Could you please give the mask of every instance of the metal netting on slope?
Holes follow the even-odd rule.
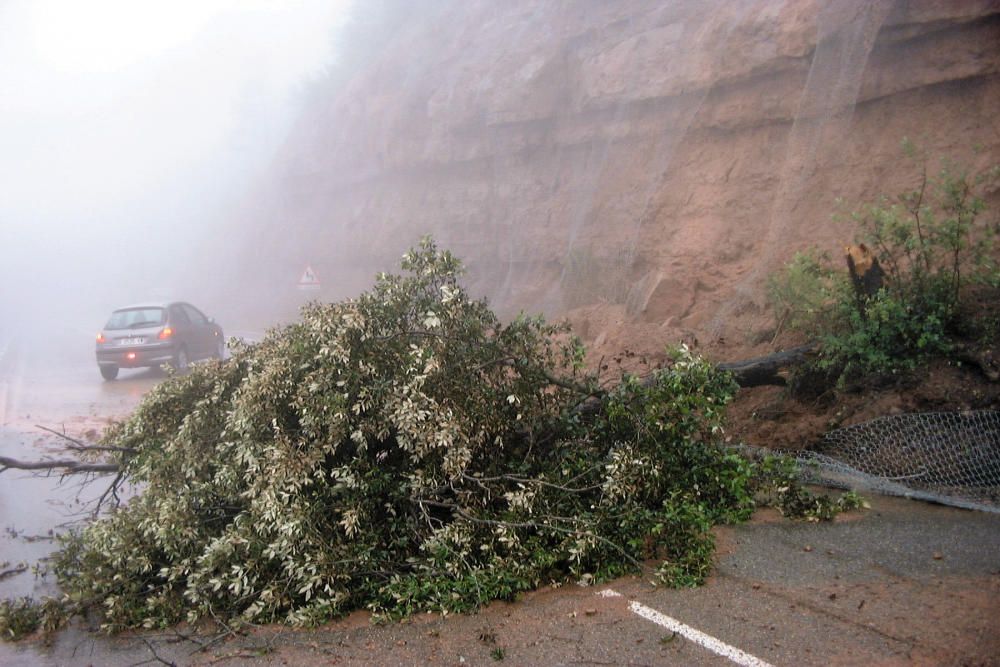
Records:
[[[832,431],[814,448],[793,453],[801,467],[805,480],[847,488],[865,489],[880,493],[917,498],[966,508],[1000,512],[1000,410],[918,413],[887,416]]]

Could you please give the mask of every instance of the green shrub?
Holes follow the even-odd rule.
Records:
[[[0,601],[0,631],[6,639],[18,640],[34,632],[40,627],[42,619],[41,607],[30,598],[24,598]]]
[[[64,605],[58,600],[51,598],[46,598],[40,602],[28,597],[23,597],[17,599],[0,601],[0,639],[17,641],[40,630],[44,632],[50,632],[63,624],[66,619],[66,613]]]
[[[911,369],[921,360],[929,356],[948,353],[952,347],[948,328],[954,320],[947,304],[941,302],[925,304],[925,309],[920,309],[884,288],[866,301],[864,313],[859,312],[851,298],[839,302],[834,318],[828,320],[847,324],[841,328],[824,331],[819,336],[822,353],[816,365],[819,369],[839,374],[840,379],[848,379],[867,374],[892,374]]]
[[[843,276],[832,267],[829,255],[812,248],[796,253],[780,273],[773,274],[768,280],[767,293],[779,326],[806,333],[811,336],[817,336],[824,330],[828,321],[834,316],[838,305],[845,300],[850,285]]]
[[[917,188],[899,194],[894,200],[884,197],[849,214],[857,227],[857,240],[872,249],[886,275],[883,288],[873,295],[860,298],[853,290],[846,270],[833,266],[828,257],[813,250],[796,255],[784,270],[770,279],[769,296],[779,322],[820,341],[820,357],[815,366],[843,381],[858,374],[890,374],[909,369],[929,355],[947,354],[952,348],[954,331],[961,325],[963,286],[970,281],[996,283],[996,226],[983,218],[986,203],[975,192],[985,184],[995,182],[999,171],[994,168],[972,179],[967,170],[947,164],[932,178],[924,171]],[[903,143],[908,156],[926,162],[909,143]]]
[[[832,520],[838,513],[867,508],[868,504],[863,498],[853,491],[845,492],[835,499],[825,494],[817,495],[802,486],[797,462],[792,457],[768,455],[754,463],[755,471],[751,487],[758,503],[763,506],[774,506],[784,517],[815,522]]]

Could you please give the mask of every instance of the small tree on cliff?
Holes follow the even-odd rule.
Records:
[[[954,353],[957,335],[975,325],[976,315],[963,313],[964,288],[972,282],[1000,288],[996,222],[987,218],[983,193],[999,179],[1000,168],[995,167],[973,177],[967,169],[946,162],[934,177],[927,174],[926,158],[909,141],[903,141],[904,152],[921,166],[921,177],[916,187],[892,198],[882,197],[847,214],[856,226],[858,239],[886,273],[875,293],[862,294],[850,286],[847,272],[839,269],[814,250],[796,255],[783,271],[772,279],[770,293],[778,318],[822,343],[818,367],[842,379],[861,373],[893,373],[909,368],[928,355]]]

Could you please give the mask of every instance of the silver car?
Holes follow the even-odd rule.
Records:
[[[225,351],[225,341],[221,327],[195,307],[185,302],[134,304],[115,310],[96,339],[96,359],[103,377],[107,380],[115,380],[120,368],[156,367],[167,364],[180,371],[185,371],[190,361],[208,358],[223,358]]]

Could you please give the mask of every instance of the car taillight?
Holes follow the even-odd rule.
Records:
[[[161,331],[158,336],[159,339],[166,339],[172,336],[173,332],[172,328],[168,326]]]
[[[103,333],[99,333],[96,337],[96,342],[99,343],[104,343],[106,342],[106,338],[104,337]]]

